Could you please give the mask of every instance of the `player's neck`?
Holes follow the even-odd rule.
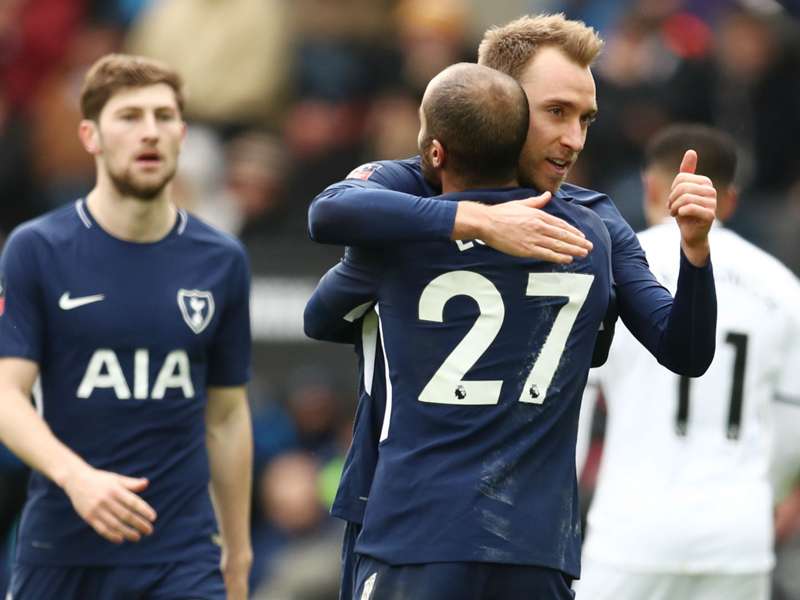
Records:
[[[485,180],[477,181],[454,175],[443,170],[441,174],[442,193],[449,193],[460,192],[478,189],[499,189],[515,187],[519,187],[518,179],[514,178],[499,180]]]
[[[87,206],[90,213],[101,228],[114,237],[130,242],[147,243],[155,242],[165,237],[173,228],[177,215],[177,210],[164,191],[156,198],[145,200],[121,195],[97,185],[87,196]]]

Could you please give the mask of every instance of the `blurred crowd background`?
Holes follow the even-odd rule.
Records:
[[[428,79],[450,63],[474,60],[482,31],[527,13],[562,11],[597,28],[608,42],[595,70],[600,113],[570,180],[609,193],[635,229],[642,228],[640,169],[643,145],[658,128],[675,121],[697,121],[715,125],[733,134],[740,146],[742,203],[732,227],[800,272],[800,5],[764,0],[506,0],[499,2],[465,0],[0,0],[0,240],[23,220],[80,197],[92,187],[94,166],[77,140],[78,94],[86,68],[105,52],[124,51],[162,58],[181,72],[187,84],[189,130],[175,184],[181,204],[207,221],[242,238],[250,253],[253,269],[254,380],[251,387],[256,452],[252,524],[255,553],[253,588],[255,598],[313,600],[336,598],[341,526],[326,515],[348,443],[355,398],[355,359],[349,348],[310,342],[302,336],[302,308],[320,275],[339,258],[341,249],[310,243],[305,226],[307,208],[314,195],[364,161],[407,157],[416,153],[417,105]],[[24,492],[25,470],[4,454],[0,486],[0,533],[8,543]],[[782,537],[775,599],[800,599],[800,567],[791,550],[799,545],[790,525]],[[9,562],[2,558],[1,591]],[[582,483],[591,491],[591,469]]]

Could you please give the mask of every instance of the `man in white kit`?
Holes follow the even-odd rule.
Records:
[[[774,431],[774,409],[782,410],[781,419],[796,419],[800,409],[800,281],[781,263],[717,222],[709,234],[714,253],[714,275],[718,297],[717,351],[710,369],[699,379],[682,378],[667,371],[619,324],[607,364],[590,373],[579,437],[584,443],[589,432],[591,404],[601,388],[608,408],[603,455],[583,549],[583,573],[576,587],[578,600],[672,600],[768,600],[770,571],[773,566],[773,494],[769,474]],[[733,182],[736,163],[735,142],[726,134],[703,126],[675,125],[661,132],[648,147],[644,176],[645,212],[651,227],[639,235],[652,270],[661,283],[674,292],[679,263],[676,247],[679,231],[667,210],[671,181],[687,148],[694,148],[701,158],[701,171],[710,177],[718,191],[717,219],[724,222],[735,210],[737,198]]]

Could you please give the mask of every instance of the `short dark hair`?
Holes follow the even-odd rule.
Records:
[[[144,57],[122,54],[108,54],[97,60],[87,72],[80,95],[80,105],[83,118],[96,121],[103,108],[110,98],[121,89],[142,87],[164,83],[173,89],[179,110],[183,110],[184,99],[182,90],[183,84],[178,73],[160,61]]]
[[[720,130],[704,125],[683,123],[670,125],[659,131],[648,144],[645,151],[645,168],[657,167],[677,174],[686,149],[694,149],[698,155],[698,172],[710,178],[718,190],[727,187],[734,182],[737,163],[736,143],[732,136]]]
[[[512,78],[498,71],[472,63],[461,63],[449,67],[438,76],[439,80],[428,91],[422,105],[426,123],[427,140],[437,139],[447,151],[449,167],[468,183],[495,182],[504,178],[515,177],[519,157],[527,135],[529,120],[529,109],[526,95],[520,85]]]

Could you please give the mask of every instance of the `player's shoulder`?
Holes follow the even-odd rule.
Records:
[[[592,231],[597,241],[601,241],[607,246],[607,250],[611,251],[611,237],[606,223],[601,215],[595,208],[593,204],[586,199],[589,197],[589,192],[596,193],[576,186],[569,186],[587,193],[583,201],[579,201],[574,197],[570,195],[562,195],[560,190],[555,196],[548,205],[556,207],[560,206],[564,213],[573,215],[572,216],[581,229]]]
[[[366,181],[382,176],[393,175],[417,175],[421,176],[421,162],[419,156],[415,156],[404,159],[394,160],[382,160],[366,162],[358,166],[349,173],[345,179],[356,179]]]
[[[178,214],[178,233],[189,242],[203,247],[246,259],[246,251],[243,244],[238,238],[207,223],[198,217],[180,208]]]
[[[624,231],[627,236],[632,237],[633,233],[629,226],[610,197],[604,193],[564,182],[559,189],[555,196],[568,200],[577,205],[582,206],[595,212],[605,223],[614,238],[620,231]]]
[[[349,173],[345,179],[329,187],[378,187],[410,194],[429,197],[440,193],[424,178],[419,155],[405,159],[376,161],[362,164]]]
[[[30,248],[37,245],[57,245],[66,242],[74,237],[76,230],[90,226],[88,219],[84,221],[80,212],[85,210],[82,199],[61,207],[54,209],[35,218],[20,224],[10,234],[6,242],[6,247],[12,246]]]
[[[594,190],[567,183],[563,183],[557,192],[555,197],[560,197],[590,208],[597,204],[603,204],[611,201],[608,195]]]
[[[777,258],[735,232],[725,227],[714,227],[711,232],[711,239],[712,257],[718,254],[730,263],[730,269],[735,269],[743,274],[747,273],[754,283],[764,289],[774,291],[776,295],[786,300],[788,306],[792,306],[794,311],[800,299],[800,279],[785,265]]]

